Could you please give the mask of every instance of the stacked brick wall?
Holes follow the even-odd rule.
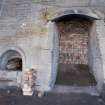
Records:
[[[60,54],[59,63],[68,64],[87,64],[88,62],[88,58],[87,60],[88,54],[87,56],[88,50],[88,37],[89,37],[88,35],[90,23],[86,21],[80,20],[72,20],[68,22],[59,22],[58,25],[60,36],[60,50],[59,48],[60,52],[59,50]]]

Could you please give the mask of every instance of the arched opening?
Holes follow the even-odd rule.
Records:
[[[92,72],[91,68],[90,67],[90,63],[91,59],[90,54],[91,56],[90,45],[90,32],[92,27],[94,23],[94,18],[89,17],[84,15],[74,14],[68,14],[70,15],[66,15],[59,18],[57,18],[54,20],[58,29],[59,35],[59,55],[58,70],[56,82],[56,84],[64,85],[81,86],[94,86],[97,84]]]
[[[22,58],[20,54],[18,54],[20,53],[14,50],[9,50],[7,51],[1,56],[0,61],[0,69],[3,70],[16,71],[22,71]]]
[[[20,53],[18,51],[14,50],[8,50],[2,54],[0,58],[0,86],[5,87],[11,86],[15,86],[18,87],[16,86],[21,87],[22,85],[22,70],[23,66],[22,61],[22,57]]]

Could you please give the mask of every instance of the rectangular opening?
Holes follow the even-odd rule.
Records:
[[[92,23],[93,22],[81,19],[74,18],[68,21],[61,21],[57,23],[57,25],[59,32],[59,64],[57,77],[56,84],[70,85],[81,86],[85,86],[96,85],[96,82],[94,76],[90,73],[90,69],[88,63],[89,63],[88,60],[89,54],[88,56],[89,48],[89,28],[91,27]]]

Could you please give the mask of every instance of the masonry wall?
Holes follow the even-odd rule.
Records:
[[[102,88],[101,91],[102,89],[101,93],[104,100],[105,100],[105,56],[104,58],[105,54],[104,45],[105,40],[104,42],[105,37],[104,33],[105,35],[105,25],[104,21],[97,21],[96,23],[96,27],[97,31],[96,30],[97,34],[96,33],[98,40],[99,44],[100,48],[99,46],[100,49],[102,62],[102,68],[103,70],[102,71],[103,75],[102,73],[103,79],[101,80],[102,84]],[[102,80],[103,80],[103,81],[102,82]]]
[[[98,14],[99,17],[104,17],[105,10],[104,7],[105,3],[104,0],[98,1],[100,0],[53,0],[49,0],[45,2],[44,2],[41,0],[1,0],[0,3],[0,57],[6,51],[10,49],[14,49],[18,51],[22,55],[23,63],[23,71],[27,68],[33,68],[37,70],[37,81],[36,81],[38,86],[37,89],[45,91],[50,90],[51,78],[51,68],[52,63],[51,58],[51,47],[49,43],[50,40],[51,42],[50,36],[48,33],[48,29],[47,25],[48,21],[52,19],[55,16],[59,15],[65,10],[74,10],[78,9],[90,12],[88,11],[94,10],[94,13]]]
[[[91,28],[90,29],[90,34],[89,43],[90,41],[89,46],[89,51],[90,49],[89,54],[89,64],[91,72],[93,73],[97,82],[97,88],[99,92],[102,90],[103,80],[104,82],[104,77],[103,73],[104,73],[103,65],[101,53],[102,53],[100,50],[100,45],[99,40],[97,35],[98,35],[96,31],[97,30],[96,26],[97,28],[96,23],[96,21],[94,21]]]

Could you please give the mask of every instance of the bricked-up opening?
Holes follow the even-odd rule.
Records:
[[[0,62],[0,69],[3,70],[16,71],[22,71],[22,59],[20,54],[16,51],[12,50],[10,50],[6,51],[1,57]]]
[[[86,86],[92,85],[96,85],[96,82],[93,75],[89,72],[88,60],[89,44],[89,31],[91,27],[92,23],[93,22],[89,19],[83,17],[73,16],[74,17],[65,18],[67,19],[63,18],[63,19],[56,22],[59,32],[59,62],[58,73],[57,77],[56,84],[73,85]]]

